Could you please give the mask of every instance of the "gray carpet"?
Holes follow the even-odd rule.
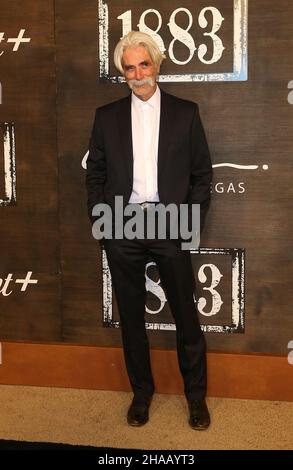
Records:
[[[0,430],[0,439],[20,441],[69,444],[79,446],[91,446],[101,448],[137,449],[196,450],[278,449],[283,450],[293,449],[293,403],[216,398],[207,398],[212,420],[211,426],[206,432],[193,431],[187,424],[187,407],[183,396],[175,395],[155,395],[150,412],[150,421],[142,428],[134,428],[127,425],[126,414],[132,394],[124,392],[14,386],[0,385],[0,407],[1,411]]]

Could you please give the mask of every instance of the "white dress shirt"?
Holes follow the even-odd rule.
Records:
[[[132,125],[133,161],[133,188],[129,203],[154,202],[159,202],[157,179],[158,150],[159,132],[161,94],[158,85],[156,91],[148,101],[143,101],[137,97],[132,93],[131,111]]]

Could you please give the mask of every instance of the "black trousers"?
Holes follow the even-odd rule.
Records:
[[[201,330],[193,297],[195,287],[190,252],[182,250],[178,240],[114,240],[106,240],[104,244],[119,309],[124,353],[129,379],[135,396],[143,398],[151,396],[154,392],[154,385],[151,368],[148,339],[145,327],[145,307],[146,299],[145,276],[145,267],[150,256],[156,262],[161,280],[176,326],[177,351],[179,366],[184,382],[184,389],[187,400],[205,398],[207,377],[206,368],[206,349],[204,336]]]

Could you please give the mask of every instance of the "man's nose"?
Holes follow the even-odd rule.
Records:
[[[135,79],[137,80],[141,80],[143,77],[142,71],[138,68],[135,70]]]

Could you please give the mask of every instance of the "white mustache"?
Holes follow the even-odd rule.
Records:
[[[128,84],[131,89],[134,87],[138,88],[146,85],[153,86],[154,84],[154,82],[152,78],[150,77],[148,78],[147,78],[140,80],[133,79],[128,81]]]

